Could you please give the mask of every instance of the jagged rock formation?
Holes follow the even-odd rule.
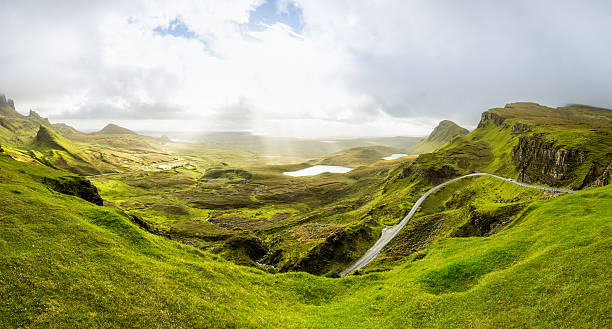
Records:
[[[519,171],[518,176],[519,181],[528,183],[537,182],[542,182],[551,186],[557,186],[568,185],[574,176],[574,171],[587,158],[587,152],[583,150],[564,148],[544,140],[544,134],[539,133],[529,136],[521,136],[517,145],[512,148],[511,156]]]
[[[505,119],[497,114],[487,111],[482,113],[480,122],[479,123],[477,127],[478,128],[485,128],[488,122],[492,122],[496,126],[500,126],[504,123]]]
[[[591,171],[587,174],[585,181],[589,182],[589,186],[604,186],[612,183],[612,162],[611,160],[607,167],[600,172],[602,173],[598,173],[592,167]]]
[[[4,106],[8,106],[15,110],[15,107],[14,102],[12,99],[8,99],[4,94],[0,94],[0,107]]]
[[[43,125],[51,126],[51,124],[47,118],[42,118],[38,113],[33,110],[30,110],[28,115],[27,117],[30,121]]]

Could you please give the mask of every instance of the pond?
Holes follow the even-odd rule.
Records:
[[[397,159],[401,157],[408,156],[408,154],[392,154],[392,155],[385,157],[381,158],[384,160],[393,160]]]
[[[351,168],[340,166],[316,165],[311,167],[296,171],[290,172],[285,172],[282,174],[295,177],[306,176],[312,176],[320,174],[325,172],[334,173],[345,173],[349,172],[353,169]]]

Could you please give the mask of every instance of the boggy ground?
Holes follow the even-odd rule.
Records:
[[[359,221],[359,216],[342,216],[360,208],[372,200],[389,171],[400,163],[413,161],[414,157],[408,157],[393,161],[379,160],[389,149],[373,147],[342,152],[303,164],[267,165],[270,160],[248,152],[207,148],[203,146],[178,144],[168,144],[167,148],[173,151],[181,151],[182,164],[165,170],[146,170],[117,175],[91,177],[108,206],[117,207],[139,217],[153,226],[156,233],[209,250],[216,252],[237,263],[261,267],[270,270],[288,270],[312,248],[334,234]],[[333,162],[337,156],[337,164],[362,164],[348,174],[323,174],[311,177],[287,177],[283,172],[301,169],[312,164]],[[266,250],[264,254],[248,252],[253,247]],[[254,259],[250,254],[259,256]]]

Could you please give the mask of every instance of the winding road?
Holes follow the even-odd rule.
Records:
[[[554,192],[569,193],[578,193],[576,191],[531,185],[515,181],[517,180],[502,177],[486,173],[474,173],[455,178],[431,188],[420,197],[413,206],[407,216],[406,216],[396,225],[383,228],[381,236],[377,242],[359,259],[352,265],[340,273],[340,277],[344,277],[356,270],[365,266],[375,259],[379,255],[381,251],[401,230],[409,221],[416,212],[418,208],[427,197],[435,191],[448,184],[464,178],[476,176],[489,176],[512,183],[516,185],[528,188],[536,189]]]

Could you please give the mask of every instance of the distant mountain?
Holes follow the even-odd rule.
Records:
[[[13,100],[11,99],[7,99],[5,95],[4,94],[0,94],[0,115],[8,116],[13,117],[20,117],[21,115],[15,110],[15,106]]]
[[[94,134],[123,134],[138,135],[138,134],[131,130],[117,125],[115,124],[109,123],[109,124],[104,127],[104,128],[97,132],[91,133]]]
[[[307,159],[318,158],[336,152],[361,147],[379,146],[393,148],[400,152],[406,152],[409,148],[417,143],[423,137],[409,137],[405,136],[389,137],[332,138],[318,139],[287,137],[280,137],[256,135],[249,132],[215,132],[203,134],[199,136],[178,135],[178,139],[193,140],[204,145],[215,147],[242,150],[260,154],[266,156],[282,156],[295,157]]]
[[[355,167],[368,165],[380,160],[385,156],[399,152],[398,149],[385,146],[369,146],[365,147],[360,147],[339,151],[325,156],[320,159],[311,160],[312,165],[337,165]]]
[[[449,142],[454,137],[459,135],[464,136],[468,134],[470,131],[449,120],[442,120],[438,125],[432,132],[428,137],[422,140],[410,149],[411,153],[415,153],[419,154],[432,152]]]

